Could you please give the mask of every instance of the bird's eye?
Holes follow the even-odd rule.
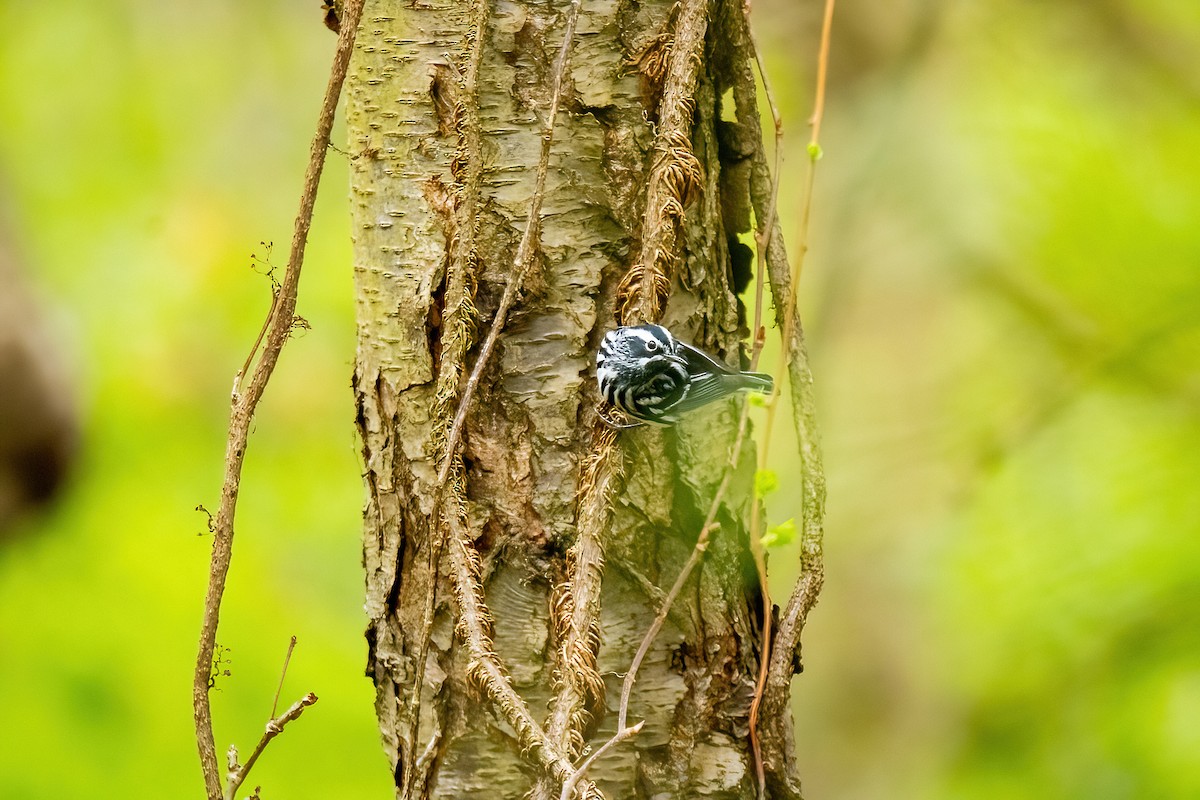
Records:
[[[659,346],[656,341],[650,341],[646,343],[646,350],[649,352],[654,352],[658,350]]]

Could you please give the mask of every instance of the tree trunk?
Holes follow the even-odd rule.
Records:
[[[364,536],[370,677],[375,682],[377,715],[400,798],[433,798],[558,796],[563,766],[613,735],[621,681],[666,592],[687,560],[729,459],[741,401],[715,404],[670,429],[639,428],[615,434],[598,421],[593,359],[601,336],[620,321],[660,319],[677,335],[737,364],[747,329],[738,293],[750,278],[746,246],[730,243],[751,229],[749,180],[758,147],[752,82],[741,0],[583,0],[570,46],[527,276],[467,413],[461,451],[454,447],[451,421],[507,286],[522,276],[521,240],[533,206],[547,114],[554,101],[556,63],[573,8],[565,0],[367,1],[347,84],[359,341],[354,380],[368,491]],[[761,653],[759,595],[744,522],[750,503],[754,451],[744,449],[702,564],[690,578],[638,674],[629,716],[646,727],[595,762],[587,775],[607,798],[756,797],[747,720]],[[787,703],[773,703],[761,726],[770,797],[798,797]],[[546,746],[497,683],[508,682],[556,749]],[[736,87],[739,107],[722,99]]]

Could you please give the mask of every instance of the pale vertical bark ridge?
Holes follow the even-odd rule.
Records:
[[[449,237],[442,319],[441,358],[434,398],[432,446],[440,467],[432,518],[439,521],[445,511],[445,493],[451,493],[453,509],[461,507],[466,499],[461,451],[448,442],[450,421],[460,396],[459,387],[473,333],[477,314],[474,303],[477,263],[478,206],[483,165],[480,116],[478,109],[478,77],[490,12],[490,0],[475,0],[474,19],[466,34],[469,48],[462,76],[454,65],[436,66],[431,95],[441,79],[439,95],[432,98],[439,111],[439,125],[453,129],[458,142],[450,168],[454,183],[448,194],[453,222],[448,231]],[[427,586],[421,631],[418,637],[410,702],[416,710],[409,724],[409,741],[414,749],[420,745],[422,692],[438,592],[441,559],[447,534],[444,522],[431,531],[432,541],[429,550],[429,571],[434,577]],[[436,745],[442,733],[438,724],[414,769],[410,770],[404,794],[411,797],[415,782],[426,783]]]

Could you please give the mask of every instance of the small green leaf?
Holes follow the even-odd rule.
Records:
[[[757,497],[762,498],[778,489],[779,485],[778,475],[775,471],[767,469],[757,470],[755,477],[755,492]]]
[[[779,524],[768,529],[766,533],[762,536],[760,540],[764,548],[768,549],[789,544],[795,540],[796,532],[796,526],[793,517]]]
[[[823,154],[823,150],[817,142],[810,142],[807,149],[811,160],[816,161],[822,158]]]

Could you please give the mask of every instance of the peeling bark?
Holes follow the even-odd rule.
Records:
[[[438,550],[439,437],[455,407],[445,401],[477,354],[471,331],[486,329],[499,303],[528,214],[567,0],[367,2],[347,85],[352,177],[353,247],[359,334],[354,384],[365,468],[364,557],[369,665],[384,748],[394,769],[398,798],[522,797],[546,775],[524,752],[517,733],[471,681],[471,657],[454,631],[458,609],[451,586],[452,542]],[[554,605],[573,569],[567,552],[576,541],[580,484],[594,439],[594,351],[618,312],[618,287],[651,238],[642,221],[664,94],[659,66],[687,33],[697,42],[689,148],[702,178],[666,251],[650,254],[670,278],[663,320],[677,334],[737,363],[746,334],[729,240],[750,230],[749,165],[758,142],[736,144],[737,123],[722,122],[720,99],[749,54],[731,51],[722,30],[737,0],[692,4],[697,20],[661,0],[585,0],[578,19],[543,199],[535,264],[468,413],[457,481],[490,615],[493,645],[514,687],[546,731],[571,728],[551,719],[551,701],[563,675]],[[599,759],[589,776],[609,798],[693,797],[748,798],[756,795],[745,726],[760,655],[757,585],[745,531],[754,459],[746,448],[706,556],[641,669],[631,705],[631,718],[647,720],[643,732]],[[736,427],[737,400],[703,410],[672,430],[639,429],[621,433],[615,451],[623,477],[615,482],[605,534],[596,667],[608,691],[590,706],[578,743],[560,743],[569,759],[611,737],[622,675],[675,575],[687,559],[725,465]],[[800,797],[789,748],[773,747],[771,797]],[[792,726],[786,707],[775,707],[763,735],[787,743]],[[424,616],[430,585],[436,587],[433,623],[424,645]]]

